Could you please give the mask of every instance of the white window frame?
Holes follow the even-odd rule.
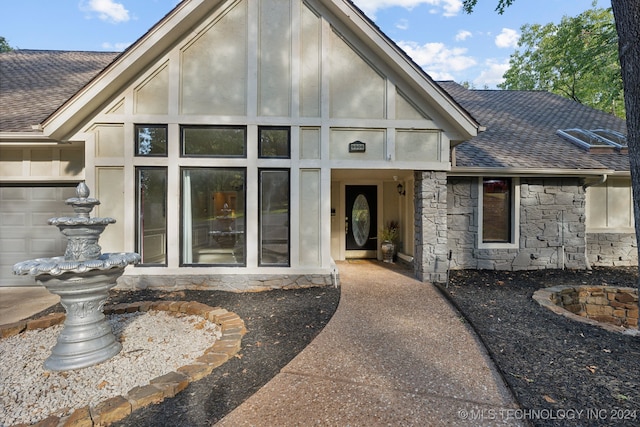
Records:
[[[511,208],[511,231],[510,242],[489,243],[483,242],[483,184],[484,176],[480,176],[477,181],[478,197],[478,208],[477,213],[478,221],[477,244],[478,249],[519,249],[520,225],[520,181],[518,177],[496,176],[492,178],[510,178],[512,189]]]

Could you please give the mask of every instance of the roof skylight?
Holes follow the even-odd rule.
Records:
[[[577,128],[559,130],[555,133],[581,148],[594,153],[607,153],[616,151],[627,152],[627,140],[624,134],[608,129],[600,129],[588,130]]]

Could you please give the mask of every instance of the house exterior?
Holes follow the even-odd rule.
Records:
[[[390,221],[399,224],[399,258],[412,264],[417,278],[427,281],[444,281],[448,268],[493,268],[498,269],[575,268],[636,263],[628,159],[620,148],[599,154],[580,148],[555,132],[576,127],[624,132],[623,121],[543,92],[470,91],[450,82],[435,83],[348,0],[185,0],[122,54],[86,52],[17,51],[0,55],[0,285],[13,285],[29,279],[10,276],[11,265],[25,259],[63,254],[64,244],[56,228],[46,224],[47,218],[69,214],[64,202],[83,179],[101,202],[93,214],[118,219],[101,235],[102,252],[140,252],[143,263],[126,271],[121,286],[214,288],[238,290],[328,284],[336,280],[335,260],[382,257],[377,233]]]

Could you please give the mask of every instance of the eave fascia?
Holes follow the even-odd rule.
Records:
[[[348,0],[334,0],[321,3],[348,28],[363,40],[369,40],[374,43],[367,46],[382,58],[390,58],[394,63],[387,63],[396,73],[409,79],[415,85],[414,90],[425,95],[434,102],[438,113],[451,124],[455,125],[457,135],[451,135],[450,140],[463,141],[476,137],[481,130],[480,124],[434,81],[393,42],[378,28],[367,19],[362,17],[362,13]]]
[[[468,167],[458,167],[452,167],[447,176],[474,177],[486,176],[499,177],[588,177],[617,174],[615,170],[609,169],[571,169],[549,168],[498,168]]]
[[[134,79],[151,63],[170,49],[175,44],[179,37],[192,29],[203,20],[211,10],[218,6],[222,0],[193,0],[181,2],[160,21],[130,47],[127,49],[85,86],[42,122],[43,133],[53,139],[64,140],[73,135],[88,117],[94,114],[98,109],[111,100],[112,96]]]
[[[60,144],[60,141],[53,139],[39,131],[37,132],[0,132],[0,146],[33,146],[56,145]]]

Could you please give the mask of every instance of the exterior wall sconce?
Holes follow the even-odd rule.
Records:
[[[400,182],[397,186],[397,189],[400,196],[401,194],[401,196],[406,194],[406,191],[405,191],[403,186]]]

